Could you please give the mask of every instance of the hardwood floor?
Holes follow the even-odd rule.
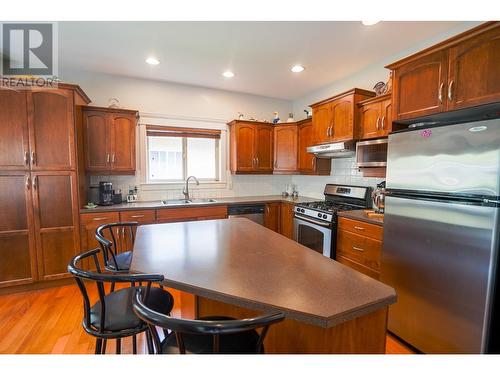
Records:
[[[64,286],[0,296],[0,354],[79,354],[94,353],[95,339],[84,331],[82,327],[82,297],[76,285]],[[409,354],[413,352],[390,335],[388,335],[386,349],[387,354]],[[122,354],[132,354],[132,338],[122,339]],[[174,290],[168,290],[174,295],[175,303],[172,315],[180,317],[179,293]],[[138,353],[146,353],[146,346],[143,333],[138,337]],[[115,353],[115,342],[109,342],[107,346],[107,353]]]

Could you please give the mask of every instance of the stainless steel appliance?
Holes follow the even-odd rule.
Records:
[[[244,217],[259,224],[264,225],[264,216],[265,204],[243,204],[241,205],[232,205],[228,206],[228,218],[237,217]]]
[[[386,185],[385,181],[381,182],[381,183],[377,184],[376,188],[371,194],[373,206],[375,210],[375,212],[380,213],[384,213],[385,203],[385,196],[386,188],[385,190]]]
[[[441,126],[420,127],[391,134],[389,138],[383,245],[381,273],[381,281],[396,288],[399,301],[389,308],[389,330],[424,353],[477,353],[490,352],[497,345],[498,335],[491,334],[493,327],[499,328],[493,319],[493,305],[498,306],[496,273],[499,241],[500,119]]]
[[[319,158],[347,158],[355,156],[355,141],[345,141],[347,142],[342,142],[312,146],[307,148],[307,152],[312,153]]]
[[[303,245],[330,258],[335,259],[335,254],[336,234],[337,212],[349,210],[370,208],[371,187],[326,184],[324,192],[325,200],[321,201],[302,203],[297,204],[294,209],[294,239]]]
[[[378,168],[386,166],[387,154],[387,148],[388,142],[387,138],[378,139],[356,142],[356,164],[358,168]]]
[[[113,203],[113,190],[112,183],[110,182],[105,182],[101,181],[100,183],[99,181],[99,205],[112,205]]]

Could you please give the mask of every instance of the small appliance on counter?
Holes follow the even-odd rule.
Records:
[[[385,188],[386,184],[384,180],[383,182],[377,184],[376,188],[372,193],[371,195],[373,204],[374,211],[377,213],[382,214],[384,213],[385,201],[385,192],[386,192]]]
[[[129,189],[129,192],[127,196],[127,202],[130,203],[136,202],[138,198],[138,193],[137,195],[138,190],[136,185],[133,189]]]
[[[117,189],[113,190],[113,200],[112,198],[113,204],[121,204],[123,200],[122,193],[121,189]]]
[[[90,185],[88,189],[88,195],[87,200],[89,203],[98,204],[100,200],[100,187],[97,185]]]
[[[112,183],[110,182],[105,182],[101,181],[100,183],[99,181],[99,200],[98,204],[102,206],[113,205],[113,190]]]

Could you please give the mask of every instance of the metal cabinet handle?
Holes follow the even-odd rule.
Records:
[[[32,151],[31,156],[31,163],[32,165],[36,165],[36,155],[35,151]]]
[[[453,100],[453,92],[454,80],[451,80],[448,87],[448,98],[450,101]]]
[[[365,250],[362,248],[357,247],[353,245],[352,248],[354,250],[362,252]]]
[[[274,164],[274,168],[277,168],[277,159]]]
[[[110,161],[110,154],[107,154],[106,158],[106,162],[109,163]]]
[[[131,218],[140,218],[144,217],[144,215],[132,215]]]
[[[110,162],[115,163],[115,154],[113,154],[112,157],[112,161]]]
[[[26,186],[27,190],[30,190],[30,185],[31,185],[30,181],[31,182],[29,177],[27,177],[26,182]]]
[[[95,217],[97,218],[92,218],[93,221],[99,221],[107,219],[104,217]]]
[[[257,167],[259,164],[259,159],[257,156],[256,161]]]
[[[438,99],[441,105],[443,102],[443,93],[444,83],[443,81],[440,85],[438,92]]]
[[[359,230],[364,230],[365,228],[357,226],[354,226],[354,229]]]
[[[376,124],[376,129],[379,130],[380,128],[380,117],[377,117]]]
[[[381,120],[381,129],[384,130],[385,126],[385,116],[383,116]]]
[[[26,150],[24,153],[24,161],[27,166],[29,163],[29,154]]]
[[[32,185],[34,190],[36,190],[38,186],[38,176],[35,176],[33,179]]]

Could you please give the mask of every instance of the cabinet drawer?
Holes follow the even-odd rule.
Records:
[[[108,223],[120,222],[119,212],[103,212],[101,213],[95,213],[81,214],[80,217],[81,225],[88,229],[93,227],[97,227],[103,224]]]
[[[156,217],[158,222],[172,222],[189,221],[196,220],[219,219],[227,218],[227,206],[213,206],[211,207],[181,208],[177,208],[156,210]]]
[[[340,263],[345,265],[355,270],[373,278],[377,280],[379,280],[379,272],[376,271],[371,269],[348,258],[338,255],[336,260]]]
[[[340,217],[338,222],[338,226],[340,230],[345,230],[375,239],[381,241],[383,234],[383,227],[378,225],[371,224],[360,221],[348,219],[349,218]]]
[[[340,229],[337,239],[337,254],[355,261],[365,266],[377,271],[380,269],[381,246],[381,242],[370,238],[346,231]]]
[[[155,222],[156,220],[155,210],[135,210],[133,211],[124,211],[120,212],[120,221],[124,222],[135,221],[141,224],[150,224]]]

